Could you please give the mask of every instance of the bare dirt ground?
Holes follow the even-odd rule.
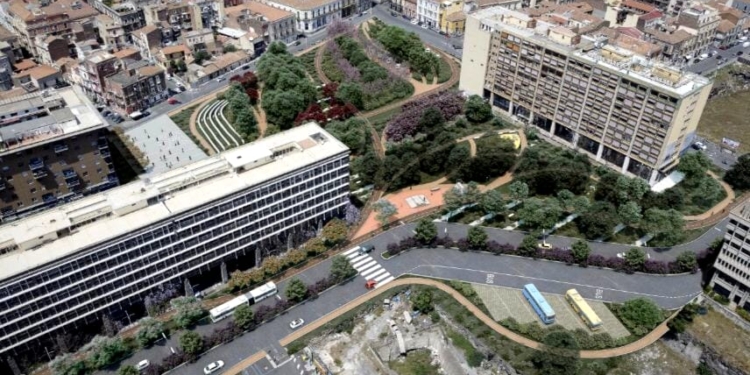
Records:
[[[425,83],[423,80],[419,81],[411,77],[409,77],[409,82],[414,86],[415,92],[414,90],[414,95],[418,95],[427,92],[436,88],[440,86],[439,84],[433,84],[435,83],[429,84]]]
[[[623,365],[611,371],[608,375],[629,375],[633,374],[644,375],[682,375],[695,373],[696,364],[670,349],[660,340],[654,344],[637,352],[624,357]]]

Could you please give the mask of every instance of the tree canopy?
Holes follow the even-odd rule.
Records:
[[[553,199],[528,198],[524,201],[522,206],[517,212],[518,218],[523,221],[523,225],[535,230],[550,230],[560,219],[563,212],[557,200]]]
[[[627,301],[616,309],[616,315],[630,332],[637,336],[642,336],[654,329],[664,320],[664,315],[659,307],[651,300],[644,298],[639,298]]]
[[[724,180],[734,188],[741,190],[746,190],[750,189],[750,154],[747,154],[740,156],[730,170],[725,173]]]
[[[488,121],[492,118],[492,112],[491,105],[481,97],[477,95],[471,95],[468,99],[465,105],[465,110],[466,118],[470,121],[476,123],[480,123]]]

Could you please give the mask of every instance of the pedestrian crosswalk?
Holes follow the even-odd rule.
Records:
[[[365,280],[372,280],[376,281],[376,289],[395,279],[388,271],[384,268],[369,254],[360,254],[359,251],[360,247],[356,247],[343,253],[350,263]]]

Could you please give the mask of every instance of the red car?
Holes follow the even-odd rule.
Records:
[[[177,99],[173,98],[169,98],[168,101],[168,103],[174,105],[174,104],[178,104],[180,102]]]

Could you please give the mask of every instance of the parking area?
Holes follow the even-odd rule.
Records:
[[[512,317],[518,322],[524,324],[536,321],[543,327],[545,326],[523,296],[521,290],[509,288],[489,286],[478,284],[471,284],[489,311],[494,320],[499,321]],[[588,330],[587,326],[581,320],[562,295],[542,293],[555,312],[556,316],[556,323],[569,330],[582,329]],[[602,329],[596,332],[607,333],[615,339],[628,336],[630,333],[603,303],[589,300],[589,304],[602,321]]]

